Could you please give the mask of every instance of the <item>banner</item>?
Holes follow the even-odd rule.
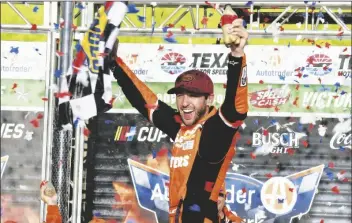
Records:
[[[47,57],[46,53],[47,42],[29,42],[7,41],[1,41],[1,79],[26,79],[45,80],[46,70],[47,72],[46,63]],[[46,84],[42,83],[43,87]]]
[[[351,88],[347,86],[303,85],[284,85],[274,84],[270,85],[256,84],[249,84],[248,98],[249,102],[249,110],[251,113],[272,112],[273,115],[283,113],[318,113],[323,116],[332,114],[337,115],[346,115],[350,114],[351,106]],[[34,80],[2,80],[1,86],[3,87],[1,98],[1,106],[10,106],[43,107],[43,103],[45,99],[45,88],[42,82]],[[158,98],[173,107],[176,107],[176,96],[167,94],[167,90],[173,87],[173,83],[153,83],[146,83],[149,88],[157,94]],[[112,85],[112,89],[114,100],[113,109],[133,109],[115,80]],[[221,105],[224,99],[225,89],[222,84],[215,84],[214,89],[214,104],[217,108]],[[10,87],[16,84],[16,89],[14,90]],[[115,112],[123,112],[123,110],[115,110]]]
[[[244,218],[246,223],[293,222],[299,218],[300,222],[315,223],[323,219],[327,222],[347,223],[352,212],[346,205],[350,200],[344,195],[351,192],[351,119],[317,118],[312,115],[311,117],[248,117],[239,128],[240,137],[236,145],[236,154],[229,167],[226,179],[227,192],[226,203],[232,211]],[[151,124],[141,114],[113,114],[109,113],[98,116],[97,133],[88,138],[94,147],[95,154],[94,163],[99,170],[94,176],[94,189],[102,193],[95,193],[93,200],[101,205],[93,208],[95,212],[103,213],[113,213],[122,207],[126,217],[116,219],[125,223],[130,221],[150,223],[159,222],[168,222],[167,215],[168,208],[169,160],[171,155],[168,150],[172,148],[172,140],[165,134]],[[115,202],[112,208],[102,208],[107,201],[107,196],[112,196],[107,188],[107,179],[111,179]],[[103,216],[112,216],[107,214]],[[340,215],[339,219],[335,218]]]
[[[248,45],[245,49],[247,60],[248,83],[255,83],[263,82],[269,84],[296,84],[333,85],[338,82],[341,85],[351,85],[351,47],[331,47],[327,48],[324,46],[278,46],[256,45]],[[226,83],[227,63],[227,56],[230,51],[223,45],[208,45],[174,44],[133,44],[121,43],[119,47],[118,53],[136,74],[143,80],[150,82],[174,82],[178,75],[183,72],[190,69],[197,69],[206,72],[212,79],[214,83]]]
[[[41,181],[42,158],[43,128],[43,114],[39,113],[23,111],[5,111],[1,110],[1,160],[2,164],[1,169],[2,173],[1,180],[1,222],[11,221],[16,222],[21,222],[36,223],[40,221],[40,200],[39,185]]]

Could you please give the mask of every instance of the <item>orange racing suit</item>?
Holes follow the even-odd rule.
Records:
[[[169,211],[170,223],[192,223],[219,222],[217,206],[218,195],[224,182],[227,170],[232,159],[235,154],[236,135],[239,123],[247,117],[248,105],[248,98],[246,64],[246,57],[233,57],[230,53],[227,58],[228,62],[227,80],[225,98],[223,103],[219,109],[211,106],[208,113],[195,124],[191,126],[186,126],[182,123],[178,112],[160,100],[133,72],[119,57],[110,63],[110,67],[117,81],[129,102],[145,117],[174,141],[174,145],[171,151],[170,168],[169,198],[170,206]]]

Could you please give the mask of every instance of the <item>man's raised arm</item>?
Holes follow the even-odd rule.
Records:
[[[237,46],[231,46],[231,52],[229,55],[228,66],[227,81],[225,98],[223,103],[219,110],[219,114],[223,120],[227,125],[232,126],[236,125],[236,121],[243,120],[247,117],[248,107],[248,89],[246,56],[243,50],[245,44],[248,37],[248,33],[244,31],[244,27],[241,25],[237,29],[235,25],[233,32],[241,37],[241,43]],[[243,21],[241,20],[235,22],[241,23]]]
[[[111,62],[110,67],[118,83],[126,97],[133,107],[137,109],[141,114],[151,122],[158,128],[169,136],[174,140],[179,129],[180,124],[176,122],[174,118],[175,110],[163,102],[158,99],[154,92],[153,92],[146,86],[120,58],[113,57]]]

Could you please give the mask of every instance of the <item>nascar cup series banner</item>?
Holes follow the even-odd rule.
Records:
[[[351,47],[335,47],[299,46],[279,46],[257,45],[250,45],[245,48],[247,59],[248,83],[257,83],[262,82],[272,84],[296,84],[333,85],[338,82],[341,85],[351,85]],[[229,49],[222,45],[202,45],[180,44],[169,44],[165,45],[155,44],[124,44],[119,45],[119,54],[139,77],[150,82],[173,82],[180,73],[190,69],[199,69],[209,74],[215,83],[226,83],[227,59]]]
[[[231,210],[244,219],[246,223],[280,223],[303,222],[312,223],[319,222],[323,219],[325,223],[350,223],[351,213],[349,206],[352,197],[345,195],[351,193],[351,172],[351,118],[326,118],[304,117],[299,118],[285,117],[258,117],[254,116],[247,118],[239,130],[241,136],[236,146],[237,152],[229,168],[226,178],[227,195],[226,203]],[[168,200],[170,148],[172,148],[172,141],[161,131],[149,123],[139,114],[117,114],[109,113],[98,116],[97,133],[90,140],[95,141],[95,169],[99,170],[94,178],[96,191],[94,197],[95,202],[99,203],[99,207],[95,207],[95,211],[102,213],[108,219],[114,216],[114,210],[106,199],[110,194],[107,183],[110,178],[115,192],[115,207],[123,208],[126,217],[118,219],[125,223],[130,221],[147,223],[162,222],[168,222]],[[106,209],[102,209],[105,203]]]
[[[12,222],[40,222],[39,207],[40,209],[39,186],[41,179],[42,156],[43,128],[42,113],[23,111],[8,111],[2,110],[1,113],[1,222],[11,221]]]

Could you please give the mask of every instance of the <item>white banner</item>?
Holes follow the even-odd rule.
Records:
[[[26,79],[45,80],[46,62],[47,58],[46,53],[46,42],[29,42],[7,41],[1,41],[1,79]]]
[[[247,71],[249,83],[280,84],[314,84],[333,85],[338,82],[341,85],[351,85],[351,49],[344,47],[333,47],[327,48],[323,46],[321,48],[314,46],[285,46],[249,45],[245,50],[247,57]],[[190,69],[199,69],[209,74],[215,83],[226,83],[227,59],[227,54],[231,51],[223,45],[161,44],[133,44],[121,43],[119,47],[118,53],[136,74],[143,80],[150,82],[174,82],[178,75],[183,72]]]

